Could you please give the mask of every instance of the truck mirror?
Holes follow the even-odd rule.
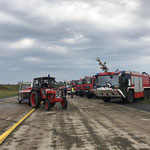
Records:
[[[128,86],[131,86],[131,79],[128,79]]]

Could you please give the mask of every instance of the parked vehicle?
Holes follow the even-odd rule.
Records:
[[[76,89],[77,95],[80,96],[84,96],[83,85],[83,79],[79,79],[81,80],[77,80]]]
[[[69,84],[66,85],[67,90],[67,94],[70,95],[71,93],[71,85]]]
[[[66,109],[67,107],[67,100],[65,96],[64,95],[61,90],[56,90],[55,87],[55,78],[53,77],[51,77],[47,76],[49,77],[44,77],[34,78],[33,85],[30,96],[30,102],[32,107],[35,108],[39,108],[40,105],[42,101],[45,106],[46,110],[48,111],[54,106],[56,102],[60,102],[62,106],[63,109]]]
[[[96,81],[96,77],[94,76],[92,77],[88,76],[90,77],[85,77],[83,80],[83,86],[84,96],[85,94],[88,98],[92,98],[94,96],[94,92],[90,89],[93,89],[95,85]]]
[[[23,103],[21,102],[27,100],[29,101],[30,91],[31,93],[32,87],[32,83],[30,82],[21,82],[17,83],[19,84],[18,100],[19,104]]]
[[[93,89],[93,91],[97,96],[102,98],[104,102],[108,102],[112,99],[110,98],[120,98],[124,101],[130,103],[132,103],[135,97],[136,98],[142,98],[146,99],[150,98],[150,75],[146,73],[145,72],[141,73],[130,71],[124,71],[108,72],[107,73],[108,69],[105,62],[105,64],[103,64],[103,70],[106,72],[102,73],[98,73],[96,77],[97,77],[97,82],[96,89]],[[101,63],[98,64],[102,64],[99,59],[97,60]]]

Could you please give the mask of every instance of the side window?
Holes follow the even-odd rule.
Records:
[[[94,78],[94,84],[95,86],[97,82],[97,78]]]
[[[38,87],[38,82],[39,84],[38,80],[34,80],[34,87]]]

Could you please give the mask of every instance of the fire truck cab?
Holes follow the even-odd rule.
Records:
[[[112,72],[98,73],[96,76],[97,80],[96,87],[93,91],[95,94],[97,96],[102,98],[104,102],[108,102],[112,99],[110,98],[120,98],[124,101],[130,103],[132,103],[135,97],[136,98],[142,98],[146,99],[150,98],[150,75],[144,72],[142,73],[135,72],[129,71],[121,71],[117,72]]]
[[[83,88],[83,79],[79,79],[81,80],[77,80],[76,87],[76,94],[79,96],[83,96],[84,95]]]
[[[83,80],[83,89],[84,93],[88,98],[92,98],[94,95],[94,94],[91,90],[91,88],[92,90],[95,85],[96,81],[96,77],[94,75],[93,77],[89,76],[88,77],[86,76]]]

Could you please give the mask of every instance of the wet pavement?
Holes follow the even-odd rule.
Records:
[[[47,112],[43,105],[38,109],[17,128],[4,142],[0,147],[0,149],[6,150],[13,149],[17,150],[28,149],[36,149],[43,150],[48,149],[53,150],[67,150],[74,150],[78,149],[89,150],[95,149],[100,150],[139,150],[150,150],[150,113],[142,111],[114,103],[105,103],[98,99],[91,99],[76,97],[76,96],[72,99],[68,97],[68,110],[62,110],[60,103],[57,103],[55,107],[51,109],[51,111]],[[26,103],[19,105],[16,99],[12,98],[13,99],[6,99],[6,101],[0,102],[0,131],[1,133],[6,130],[28,112],[33,109]]]

